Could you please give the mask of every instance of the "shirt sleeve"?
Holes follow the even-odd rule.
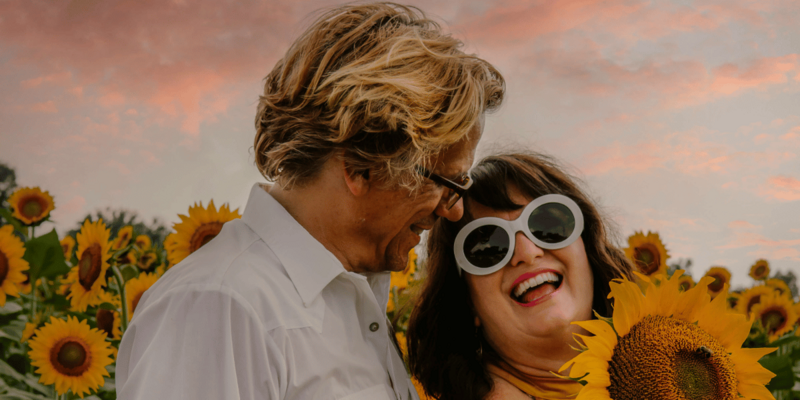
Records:
[[[218,284],[216,287],[195,287],[172,291],[143,305],[123,336],[116,368],[116,386],[118,398],[122,400],[179,399],[227,399],[246,400],[283,398],[280,377],[286,372],[285,360],[279,347],[267,332],[251,308],[234,293],[222,291]]]

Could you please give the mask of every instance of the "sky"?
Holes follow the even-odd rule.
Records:
[[[692,258],[692,274],[697,278],[712,266],[723,265],[733,272],[733,286],[750,286],[749,268],[759,257],[768,259],[773,270],[800,272],[800,23],[800,2],[791,0],[647,1],[639,0],[427,1],[408,3],[420,7],[466,44],[465,50],[485,58],[499,69],[509,85],[502,109],[488,116],[478,155],[521,147],[553,155],[579,179],[624,239],[635,231],[658,231],[672,258]],[[182,0],[79,0],[71,1],[7,0],[0,2],[0,161],[15,168],[19,186],[39,186],[54,196],[53,227],[63,234],[89,212],[107,207],[132,209],[145,219],[159,218],[170,226],[195,202],[228,203],[242,212],[252,183],[263,180],[253,163],[254,115],[264,77],[313,19],[313,11],[338,4],[332,1]]]

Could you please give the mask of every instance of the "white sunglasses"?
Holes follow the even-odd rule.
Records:
[[[584,225],[583,215],[577,204],[571,199],[563,195],[549,194],[537,198],[530,202],[516,220],[512,221],[494,217],[480,218],[469,223],[460,230],[455,240],[454,251],[460,274],[462,270],[474,275],[487,275],[499,270],[510,261],[514,253],[516,232],[521,232],[540,248],[551,250],[563,248],[570,245],[581,235]]]

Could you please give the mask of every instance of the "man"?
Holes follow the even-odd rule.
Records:
[[[391,4],[345,6],[325,13],[296,41],[267,77],[256,118],[255,163],[272,185],[254,185],[242,218],[227,223],[217,237],[171,269],[143,296],[121,344],[116,373],[119,399],[418,399],[391,338],[391,327],[385,315],[391,271],[403,270],[410,251],[439,216],[457,221],[464,212],[459,196],[468,185],[468,173],[483,126],[483,114],[500,106],[505,81],[489,63],[460,51],[461,42],[443,33],[417,9]]]

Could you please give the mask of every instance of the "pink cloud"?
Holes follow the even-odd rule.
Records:
[[[45,83],[53,83],[62,84],[68,81],[71,77],[71,73],[67,71],[63,71],[57,73],[26,80],[20,83],[22,87],[28,89],[37,87]]]
[[[792,177],[779,175],[768,178],[765,186],[762,191],[764,197],[782,201],[793,201],[800,200],[800,180],[796,179]]]
[[[745,69],[735,64],[726,64],[714,69],[713,73],[713,79],[708,90],[709,94],[724,95],[730,95],[748,89],[757,88],[789,82],[788,74],[800,71],[799,54],[790,54],[782,57],[772,57],[760,59]]]
[[[29,109],[34,112],[49,113],[57,113],[58,109],[53,100],[47,100],[49,101],[33,104]]]
[[[153,0],[124,0],[112,2],[78,2],[44,3],[19,0],[0,1],[0,47],[13,49],[14,58],[6,65],[24,70],[34,65],[41,75],[24,81],[21,86],[28,88],[38,87],[58,80],[70,83],[73,94],[104,107],[119,108],[119,113],[132,108],[148,107],[156,113],[148,118],[168,124],[177,124],[185,133],[196,134],[203,123],[211,122],[227,110],[233,100],[242,91],[236,86],[246,82],[255,100],[259,80],[268,73],[292,38],[299,33],[296,23],[308,10],[278,2],[223,3],[207,0],[186,4]]]
[[[757,226],[750,223],[746,221],[740,220],[736,220],[729,223],[728,227],[732,229],[756,229],[761,227]]]
[[[665,162],[664,156],[658,143],[654,141],[629,145],[616,142],[611,145],[599,148],[585,157],[585,164],[580,168],[586,173],[590,175],[598,175],[607,173],[613,170],[621,171],[629,173],[636,172],[643,172],[655,168],[662,167]]]
[[[52,213],[53,220],[59,222],[64,222],[72,219],[79,213],[85,209],[86,203],[85,198],[79,195],[73,195],[70,200],[62,204],[56,201],[56,206]]]
[[[742,22],[750,26],[763,27],[765,20],[752,3],[731,1],[688,6],[677,5],[669,2],[581,0],[573,1],[508,1],[480,11],[480,15],[471,16],[465,11],[456,30],[465,30],[471,39],[501,45],[575,30],[590,34],[609,34],[632,41],[655,39],[679,32],[704,31],[715,30],[731,22]]]
[[[785,248],[795,246],[800,246],[800,239],[780,240],[773,240],[755,232],[743,232],[739,231],[734,233],[734,238],[724,245],[718,246],[715,248],[722,249],[731,249],[755,246],[775,248]]]

